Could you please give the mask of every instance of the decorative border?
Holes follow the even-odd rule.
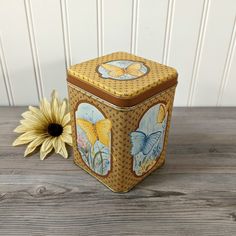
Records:
[[[97,173],[88,166],[83,159],[78,149],[77,144],[77,130],[75,116],[78,106],[82,103],[87,103],[93,106],[99,111],[100,111],[102,115],[106,118],[107,118],[106,114],[93,103],[86,100],[82,100],[78,101],[73,109],[74,121],[73,120],[75,132],[76,147],[76,151],[78,152],[80,158],[85,165],[93,174],[103,178],[108,176],[112,170],[113,168],[112,154],[113,148],[113,141],[112,128],[111,131],[111,135],[110,152],[110,169],[107,173],[106,175],[101,175]]]
[[[163,152],[164,148],[163,147],[162,149],[162,150],[160,154],[159,153],[159,158],[157,159],[155,163],[148,171],[141,175],[137,175],[133,169],[133,155],[130,154],[132,158],[131,167],[131,171],[135,177],[139,178],[140,177],[144,177],[146,175],[150,174],[155,168],[158,163]],[[137,123],[137,125],[135,129],[136,130],[138,129],[139,125],[139,124],[141,120],[148,110],[152,108],[154,106],[160,104],[164,104],[165,106],[169,103],[165,101],[158,101],[147,108],[140,117]],[[169,113],[169,109],[170,105],[167,110],[168,114],[167,120],[166,122],[165,135],[163,143],[163,146],[164,147],[165,144],[167,140],[166,141],[167,137],[167,133],[166,131],[167,129],[167,125],[169,121],[170,118]]]

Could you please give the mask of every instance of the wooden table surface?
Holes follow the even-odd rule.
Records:
[[[15,147],[10,146],[17,135],[11,131],[18,125],[21,113],[27,109],[26,107],[17,107],[13,108],[1,107],[0,112],[0,235],[4,236],[13,235],[35,235],[39,236],[46,235],[142,235],[192,235],[196,236],[207,235],[236,235],[236,108],[178,108],[174,109],[168,147],[166,164],[147,178],[128,193],[123,194],[113,193],[95,179],[74,165],[71,150],[69,160],[55,154],[40,162],[38,153],[28,158],[23,157],[25,146]]]

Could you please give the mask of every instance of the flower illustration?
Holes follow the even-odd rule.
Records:
[[[159,144],[153,148],[152,153],[154,157],[158,157],[161,151],[161,148]]]
[[[139,171],[139,175],[142,175],[149,171],[155,164],[156,162],[156,160],[153,160],[149,159],[149,160],[143,163],[142,164]]]
[[[82,135],[78,135],[77,139],[77,143],[80,148],[84,148],[85,150],[86,146],[86,140],[84,139]]]
[[[42,160],[54,149],[56,153],[60,154],[65,158],[69,157],[66,148],[66,144],[72,145],[71,129],[70,120],[70,115],[68,111],[68,106],[66,98],[62,101],[60,100],[56,91],[54,90],[51,95],[51,101],[49,102],[44,97],[40,102],[39,108],[29,106],[29,110],[23,113],[22,116],[24,119],[19,122],[21,123],[13,132],[19,133],[23,133],[14,141],[12,145],[15,146],[24,144],[28,144],[24,154],[26,156],[33,152],[36,148],[40,146],[40,159]]]

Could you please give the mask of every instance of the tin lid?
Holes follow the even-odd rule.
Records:
[[[177,84],[177,71],[173,68],[125,52],[118,52],[110,54],[72,66],[68,70],[68,76],[67,81],[115,105],[122,107],[128,107],[133,106],[162,91]]]

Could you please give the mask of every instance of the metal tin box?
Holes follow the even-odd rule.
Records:
[[[69,67],[67,80],[68,84],[69,100],[71,112],[74,158],[75,163],[90,174],[95,177],[113,191],[118,192],[127,192],[144,178],[163,164],[165,159],[167,140],[176,85],[177,83],[177,73],[175,69],[125,52],[117,52]]]

